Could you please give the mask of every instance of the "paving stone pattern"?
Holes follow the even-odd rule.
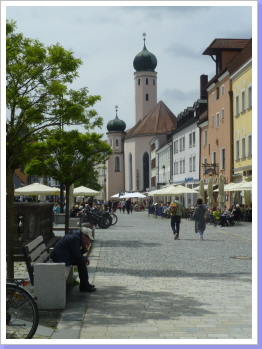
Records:
[[[182,218],[180,238],[175,240],[170,228],[170,220],[149,217],[146,211],[129,214],[118,213],[119,222],[106,230],[96,228],[96,239],[91,250],[89,272],[90,281],[96,285],[98,291],[90,294],[80,293],[77,286],[73,289],[65,310],[43,311],[40,315],[40,323],[34,339],[161,339],[252,339],[252,284],[252,223],[244,222],[239,226],[224,228],[207,225],[203,241],[200,241],[194,231],[194,222]],[[19,262],[15,264],[15,277],[28,277],[24,263]]]
[[[182,218],[180,237],[175,241],[170,228],[170,220],[150,218],[145,211],[129,214],[118,213],[119,220],[116,225],[106,230],[96,229],[96,240],[91,254],[92,262],[97,264],[93,280],[98,292],[90,294],[86,302],[86,310],[79,337],[83,339],[252,339],[252,284],[252,224],[244,222],[240,227],[217,228],[208,225],[204,235],[204,240],[200,241],[194,231],[194,222]]]

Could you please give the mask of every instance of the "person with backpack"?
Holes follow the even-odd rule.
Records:
[[[167,210],[168,214],[170,215],[171,221],[171,228],[174,235],[174,238],[175,240],[179,238],[180,226],[181,219],[183,208],[183,204],[179,201],[179,197],[177,196],[175,196],[175,200],[171,202]]]

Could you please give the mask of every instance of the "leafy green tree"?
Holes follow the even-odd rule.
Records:
[[[76,130],[65,132],[58,128],[49,132],[48,138],[44,141],[35,143],[32,147],[34,156],[25,169],[25,173],[29,175],[37,174],[38,175],[50,176],[64,184],[66,188],[66,206],[65,229],[65,233],[68,233],[69,221],[69,192],[70,186],[78,180],[87,178],[94,173],[94,167],[105,162],[108,158],[112,151],[110,146],[102,140],[102,135],[94,133],[81,134]]]
[[[16,33],[16,22],[7,20],[6,27],[6,104],[7,108],[6,123],[6,181],[7,237],[7,274],[8,278],[13,278],[13,227],[14,223],[13,206],[14,194],[13,175],[15,170],[21,165],[26,164],[31,155],[30,145],[42,138],[45,130],[64,124],[69,125],[82,125],[88,130],[102,126],[102,118],[98,116],[96,111],[92,108],[96,102],[100,100],[100,96],[90,96],[87,88],[85,87],[77,91],[73,90],[68,87],[78,76],[78,70],[82,63],[80,59],[74,57],[73,52],[66,50],[59,44],[52,45],[47,47],[37,40],[25,38],[22,33]]]

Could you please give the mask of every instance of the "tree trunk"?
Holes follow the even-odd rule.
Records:
[[[70,204],[69,202],[69,198],[70,184],[66,184],[66,204],[65,221],[65,234],[68,234],[69,232],[69,204]]]
[[[8,168],[6,170],[6,244],[7,266],[7,278],[14,278],[14,247],[13,249],[14,241],[14,211],[13,207],[14,195],[14,189],[13,178],[14,172],[12,169]]]

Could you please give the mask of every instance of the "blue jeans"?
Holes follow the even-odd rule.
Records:
[[[177,233],[179,236],[179,231],[181,219],[181,216],[171,216],[171,228],[174,234]]]

